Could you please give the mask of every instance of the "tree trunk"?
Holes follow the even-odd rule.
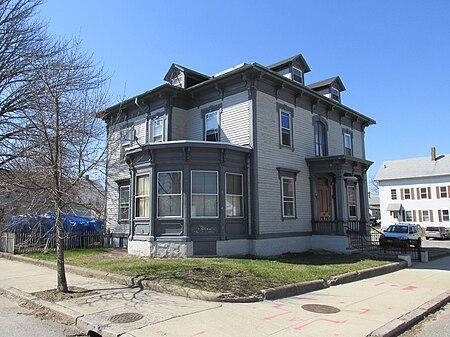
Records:
[[[68,287],[65,273],[64,252],[64,231],[62,218],[62,214],[61,210],[60,205],[56,205],[56,225],[55,223],[56,228],[57,240],[56,244],[57,260],[57,290],[60,292],[68,292]]]

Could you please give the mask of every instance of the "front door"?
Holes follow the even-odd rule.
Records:
[[[329,186],[323,184],[319,184],[318,189],[318,194],[319,218],[321,221],[325,221],[330,219],[330,191]]]

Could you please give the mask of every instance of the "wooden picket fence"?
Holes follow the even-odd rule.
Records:
[[[0,240],[0,251],[16,254],[33,253],[40,253],[48,251],[56,250],[56,234],[52,234],[43,236],[38,233],[2,233]],[[112,246],[112,237],[111,233],[86,232],[66,232],[64,235],[64,249],[67,250],[74,249],[97,248],[108,248]]]

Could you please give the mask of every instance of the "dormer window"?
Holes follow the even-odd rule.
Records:
[[[172,74],[170,80],[170,84],[174,86],[181,87],[183,88],[184,86],[184,73],[178,69],[175,69]]]
[[[336,88],[332,86],[331,89],[331,99],[335,100],[339,102],[340,102],[340,91]]]
[[[303,84],[303,74],[302,70],[296,67],[293,67],[292,70],[292,80],[301,84]]]

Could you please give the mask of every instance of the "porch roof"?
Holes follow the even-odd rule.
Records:
[[[402,207],[402,204],[400,203],[389,203],[387,207],[387,211],[400,211]]]

